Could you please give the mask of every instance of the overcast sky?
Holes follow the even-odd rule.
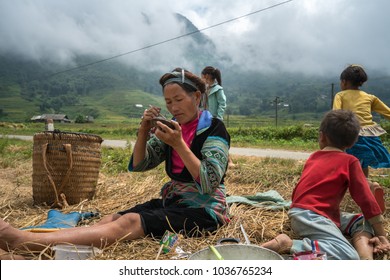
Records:
[[[183,53],[182,44],[191,44],[191,38],[186,37],[142,50],[141,49],[184,34],[182,26],[176,22],[172,14],[176,12],[185,16],[200,29],[205,28],[264,9],[266,10],[203,31],[204,34],[212,38],[219,54],[232,56],[232,64],[242,66],[248,69],[298,71],[315,74],[338,75],[345,66],[351,63],[361,64],[368,68],[390,72],[390,33],[388,29],[390,25],[390,0],[294,0],[269,9],[265,9],[286,1],[284,0],[163,0],[149,0],[145,1],[127,0],[0,0],[0,53],[15,52],[19,55],[39,60],[50,57],[53,61],[65,63],[73,62],[75,54],[93,54],[106,58],[130,52],[132,53],[116,59],[144,68],[164,71],[178,65],[186,65],[191,54]]]

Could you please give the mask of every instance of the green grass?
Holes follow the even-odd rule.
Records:
[[[291,150],[311,151],[318,148],[316,130],[301,129],[294,127],[282,127],[278,128],[272,127],[264,127],[262,128],[228,128],[231,138],[231,145],[241,147],[279,148]],[[139,126],[140,118],[133,118],[123,122],[101,123],[98,122],[81,124],[73,123],[65,124],[55,123],[55,129],[66,132],[86,133],[99,135],[104,139],[108,139],[135,140],[137,130]],[[0,134],[7,135],[31,135],[43,131],[45,126],[44,123],[0,123]]]
[[[32,143],[20,140],[10,139],[4,138],[0,138],[0,168],[16,167],[19,162],[31,159],[32,157]]]
[[[292,115],[286,113],[279,115],[277,123],[274,114],[268,114],[264,114],[255,116],[231,115],[225,114],[224,121],[227,127],[230,128],[244,127],[245,128],[268,127],[281,127],[299,125],[297,126],[305,125],[309,126],[318,127],[320,122],[320,118],[315,114],[310,113],[302,114],[296,114]]]
[[[247,126],[244,122],[249,122],[253,123],[259,120],[259,117],[253,117],[233,116],[239,125],[233,127],[232,125],[227,128],[231,136],[231,145],[237,147],[252,147],[293,150],[298,151],[313,151],[318,149],[318,126],[314,125],[309,126],[296,124],[288,126]],[[105,139],[135,140],[137,130],[139,126],[140,118],[136,117],[119,121],[101,122],[99,120],[93,123],[86,123],[82,124],[72,123],[67,124],[55,123],[55,128],[65,132],[76,132],[94,134],[98,135]],[[31,135],[44,130],[45,125],[42,123],[33,123],[29,122],[21,123],[4,122],[0,124],[0,134],[7,135]],[[390,147],[390,136],[386,134],[381,137],[385,147]],[[382,126],[385,130],[390,130],[390,127],[386,121]]]
[[[132,151],[132,147],[129,147],[125,149],[121,149],[117,148],[117,149],[103,147],[102,150],[102,166],[101,171],[107,174],[115,175],[126,171],[128,166],[129,161]]]
[[[32,159],[33,146],[33,142],[4,138],[0,138],[0,168],[14,168],[21,164],[21,163]],[[127,172],[127,167],[132,150],[131,145],[125,149],[119,148],[112,148],[102,147],[101,154],[102,161],[101,170],[104,173],[108,175],[116,175],[120,173]],[[318,149],[318,144],[303,142],[293,142],[285,145],[280,142],[264,142],[260,146],[264,148],[269,148],[295,150],[300,150],[313,151]],[[390,189],[390,169],[370,169],[370,179],[378,182],[383,186]],[[302,171],[293,168],[293,164],[294,160],[288,159],[282,159],[266,158],[262,162],[277,169],[281,169],[282,171],[281,164],[285,167],[290,167],[294,169],[294,174]],[[287,178],[289,174],[283,174],[279,173],[279,176],[283,176]],[[272,183],[275,178],[268,178],[267,180]],[[237,159],[237,164],[240,164],[240,159]],[[312,146],[312,149],[307,148]]]

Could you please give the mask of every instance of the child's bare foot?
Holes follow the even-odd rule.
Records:
[[[374,247],[373,251],[374,251],[375,254],[381,254],[386,253],[390,251],[390,244],[386,236],[379,236],[378,237],[374,237],[369,240],[369,243],[373,245]]]
[[[4,250],[0,249],[0,260],[22,260],[26,259],[22,256],[14,254],[10,252],[8,252]]]
[[[282,254],[285,253],[289,253],[292,246],[292,239],[288,236],[285,234],[281,234],[279,235],[273,239],[261,245],[263,247],[274,251]]]
[[[381,209],[381,210],[383,214],[386,210],[385,200],[384,193],[384,189],[376,182],[371,182],[369,181],[370,188],[377,202]]]
[[[375,241],[371,234],[367,232],[358,232],[353,235],[352,240],[352,244],[358,253],[361,260],[372,260],[374,256],[374,243]]]

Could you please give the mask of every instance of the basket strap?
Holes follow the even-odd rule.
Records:
[[[60,186],[58,190],[47,166],[47,156],[46,158],[47,153],[48,143],[42,145],[42,152],[43,164],[50,183],[52,187],[55,194],[56,201],[54,202],[52,206],[57,205],[61,206],[60,198],[59,193],[60,195],[65,185],[69,179],[73,166],[73,159],[72,155],[71,144],[63,144],[67,154],[67,159],[69,167],[65,176],[62,181]]]
[[[71,174],[71,172],[73,168],[73,158],[72,153],[71,144],[63,144],[64,147],[66,151],[67,155],[68,166],[69,166],[66,174],[62,181],[58,191],[61,194],[62,191],[68,181]]]
[[[46,143],[42,145],[42,153],[43,165],[45,169],[46,173],[47,176],[55,194],[56,199],[56,203],[58,203],[58,195],[54,180],[53,180],[50,172],[47,167],[47,160],[46,155],[48,144],[49,143]]]

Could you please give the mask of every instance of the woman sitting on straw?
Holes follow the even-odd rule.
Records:
[[[205,84],[199,77],[183,69],[177,68],[173,72],[164,74],[160,80],[167,109],[173,115],[174,119],[170,121],[172,128],[160,121],[153,121],[160,113],[160,108],[152,106],[144,111],[133,153],[128,167],[129,171],[147,171],[157,166],[165,160],[166,171],[171,180],[164,185],[161,190],[162,199],[154,199],[124,211],[104,217],[101,221],[91,227],[78,227],[46,233],[37,233],[16,229],[0,218],[0,248],[7,250],[12,250],[16,248],[27,248],[31,250],[39,250],[51,245],[61,243],[69,243],[83,245],[91,245],[102,248],[120,240],[131,240],[150,235],[162,237],[166,229],[189,236],[193,236],[203,232],[212,232],[229,221],[225,194],[224,179],[228,161],[228,153],[230,142],[230,137],[222,121],[214,117],[206,110],[199,110],[201,96],[205,91]],[[148,141],[148,134],[155,124],[157,129]]]

